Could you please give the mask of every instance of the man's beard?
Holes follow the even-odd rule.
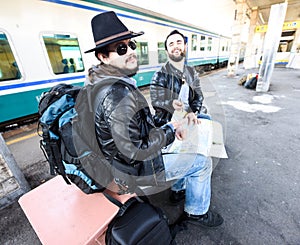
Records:
[[[133,68],[123,68],[125,67],[121,68],[113,65],[108,65],[108,67],[112,67],[112,72],[111,70],[109,74],[108,72],[108,75],[117,76],[123,76],[121,77],[126,76],[131,77],[135,75],[136,75],[136,74],[139,69],[139,65],[137,63],[137,66]]]
[[[137,68],[131,69],[123,69],[124,74],[128,76],[128,77],[132,77],[132,76],[136,75],[137,72],[139,68],[138,64],[136,67]]]
[[[136,75],[136,74],[139,69],[139,62],[136,55],[135,54],[133,55],[132,56],[137,59],[137,63],[136,67],[132,68],[128,69],[130,68],[126,68],[123,70],[125,74],[129,77],[131,77],[135,75]]]
[[[139,69],[139,63],[137,59],[137,64],[136,66],[131,68],[125,67],[119,67],[115,65],[110,65],[114,67],[114,69],[118,70],[119,71],[117,75],[119,76],[123,75],[121,76],[126,76],[131,77],[135,75],[136,75],[136,74]],[[133,56],[136,58],[138,58],[135,55]],[[127,62],[126,60],[125,62]]]
[[[179,56],[176,56],[171,53],[168,53],[168,55],[170,59],[171,60],[175,62],[177,62],[182,61],[185,57],[185,53],[183,52],[181,52]]]

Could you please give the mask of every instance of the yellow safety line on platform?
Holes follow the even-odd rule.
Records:
[[[31,138],[35,136],[37,136],[37,132],[34,133],[30,134],[29,134],[25,136],[16,138],[16,139],[6,141],[6,145],[9,145],[20,142],[20,141],[25,140]]]

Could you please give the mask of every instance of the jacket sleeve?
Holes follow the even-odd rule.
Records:
[[[167,83],[168,83],[167,79],[167,74],[166,74],[161,71],[154,73],[150,85],[150,91],[151,103],[155,113],[153,117],[156,126],[161,126],[169,122],[174,111],[174,109],[172,105],[172,100],[169,98],[172,98],[172,90],[168,88]]]
[[[203,100],[204,99],[200,83],[200,79],[198,74],[194,67],[188,67],[190,68],[190,72],[193,80],[191,84],[191,87],[193,91],[190,103],[191,110],[194,112],[200,112],[202,106]]]
[[[110,128],[114,144],[115,144],[119,152],[118,157],[128,164],[134,164],[140,161],[152,159],[160,154],[163,147],[173,142],[175,138],[174,133],[170,127],[166,126],[159,128],[155,128],[151,118],[148,117],[142,118],[144,114],[139,112],[145,108],[139,108],[140,104],[137,102],[137,95],[127,88],[122,87],[116,89],[106,97],[103,103],[104,111],[104,117]]]

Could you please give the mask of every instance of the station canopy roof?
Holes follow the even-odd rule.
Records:
[[[262,25],[267,24],[269,17],[270,10],[272,5],[282,3],[284,3],[284,0],[246,0],[247,3],[250,9],[257,8],[258,8],[258,12],[260,16],[260,21]],[[285,22],[300,21],[300,0],[289,0],[285,19]]]

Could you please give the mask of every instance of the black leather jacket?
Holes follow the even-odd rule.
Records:
[[[202,105],[203,100],[203,96],[200,85],[200,80],[198,74],[194,68],[190,66],[184,65],[183,73],[177,69],[168,61],[160,70],[155,73],[152,79],[150,86],[151,103],[155,111],[154,119],[157,126],[160,126],[170,121],[174,111],[172,104],[173,100],[178,98],[181,87],[183,83],[183,79],[187,82],[190,88],[189,93],[189,112],[200,112]]]
[[[136,175],[135,181],[137,185],[159,185],[165,183],[164,166],[161,149],[174,141],[175,135],[171,127],[167,125],[157,128],[154,124],[147,101],[137,88],[132,83],[130,78],[106,76],[97,71],[92,74],[92,83],[104,83],[97,95],[95,102],[95,122],[97,139],[100,148],[107,160],[112,161],[112,163],[117,169],[112,173],[118,178],[128,181],[127,177],[132,177],[132,175]],[[118,177],[118,169],[122,174]],[[121,175],[126,172],[129,176]]]

